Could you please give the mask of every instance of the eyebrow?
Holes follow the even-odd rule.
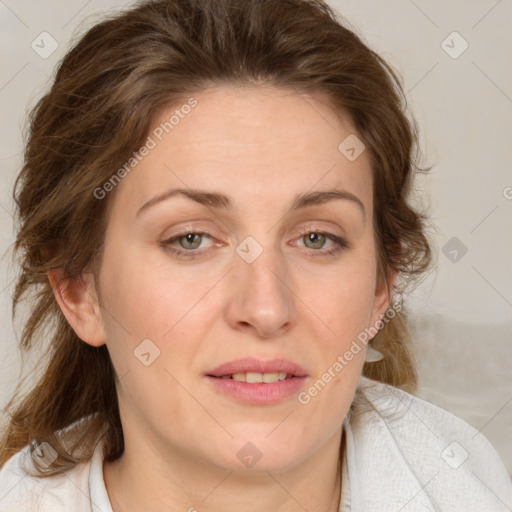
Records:
[[[186,188],[174,188],[154,197],[143,204],[136,214],[136,218],[144,211],[157,204],[167,200],[177,195],[182,195],[200,204],[211,208],[227,210],[232,210],[232,204],[230,200],[226,195],[202,190]],[[366,215],[364,205],[358,197],[348,191],[342,190],[333,189],[329,190],[312,192],[301,194],[295,197],[291,206],[290,210],[293,211],[316,205],[323,204],[332,200],[348,200],[358,205],[365,221]]]

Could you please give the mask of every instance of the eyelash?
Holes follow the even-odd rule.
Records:
[[[343,239],[331,233],[317,230],[302,229],[300,238],[301,238],[309,234],[317,234],[322,235],[336,243],[333,248],[326,250],[319,250],[311,249],[313,257],[325,257],[332,256],[346,249],[350,248],[349,244]],[[186,231],[161,242],[161,246],[166,250],[178,257],[186,259],[193,259],[202,254],[195,250],[187,250],[177,249],[169,245],[185,236],[190,234],[205,235],[212,239],[210,234],[206,232],[196,231]]]

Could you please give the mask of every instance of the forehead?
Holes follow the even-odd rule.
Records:
[[[138,207],[153,196],[159,194],[172,187],[188,187],[220,191],[233,198],[234,204],[252,202],[262,204],[286,203],[288,199],[311,190],[336,187],[348,190],[359,197],[370,210],[372,206],[372,180],[368,154],[365,150],[355,159],[349,159],[343,151],[347,137],[350,142],[356,135],[350,119],[335,112],[324,99],[266,86],[258,88],[219,86],[194,95],[195,107],[183,107],[192,103],[185,98],[182,103],[160,110],[155,116],[148,136],[152,147],[118,186],[122,202]]]

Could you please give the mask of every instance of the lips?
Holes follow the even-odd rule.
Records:
[[[205,379],[216,393],[242,404],[256,406],[276,405],[295,396],[305,385],[308,375],[305,369],[296,363],[285,359],[264,360],[253,358],[244,358],[230,361],[209,371],[205,375]]]
[[[286,373],[288,378],[295,377],[304,377],[308,375],[306,370],[296,363],[285,359],[262,360],[250,357],[251,358],[245,358],[233,360],[223,364],[205,373],[207,376],[220,378],[236,374],[253,373]]]

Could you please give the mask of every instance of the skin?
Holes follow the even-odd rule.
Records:
[[[58,283],[58,274],[49,274],[59,305],[81,340],[94,346],[107,345],[118,377],[117,388],[126,449],[119,460],[104,465],[104,478],[114,511],[240,511],[337,511],[340,497],[340,469],[338,463],[342,423],[353,399],[365,357],[362,349],[310,403],[302,406],[295,395],[275,405],[248,405],[219,394],[203,375],[218,365],[239,357],[287,358],[303,366],[309,374],[302,390],[306,390],[348,349],[358,334],[376,323],[388,307],[394,274],[378,280],[373,228],[372,175],[368,150],[351,163],[337,147],[354,129],[347,116],[342,123],[326,103],[312,97],[269,87],[243,89],[222,85],[195,95],[198,105],[129,173],[109,196],[109,217],[103,253],[97,268],[80,279]],[[217,210],[178,195],[135,214],[146,201],[175,186],[227,194],[234,206],[230,211]],[[291,201],[300,193],[338,188],[356,195],[364,205],[365,217],[354,201],[338,199],[290,212]],[[174,241],[172,247],[186,251],[191,245],[199,256],[182,260],[160,244],[187,228],[212,235]],[[332,255],[318,255],[337,245],[330,239],[309,242],[305,232],[327,232],[343,238],[350,246]],[[250,235],[264,250],[251,264],[243,260],[234,249]],[[147,337],[160,349],[160,356],[146,367],[133,352]],[[236,454],[248,441],[254,444],[263,456],[251,469],[242,464]],[[161,111],[154,126],[171,116],[177,106]]]

